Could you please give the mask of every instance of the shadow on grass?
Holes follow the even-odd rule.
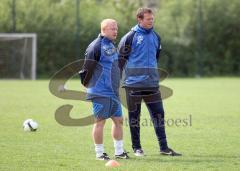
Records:
[[[203,158],[215,158],[230,159],[240,159],[240,155],[193,155],[190,157]]]
[[[228,158],[223,156],[213,157],[215,156],[189,156],[185,155],[181,156],[165,156],[158,154],[159,155],[156,154],[152,155],[146,155],[146,156],[142,158],[133,157],[131,158],[132,162],[133,160],[141,163],[142,160],[142,162],[153,163],[157,163],[155,162],[164,163],[173,163],[171,162],[180,163],[207,163],[211,162],[218,163],[224,162],[224,159]],[[235,156],[229,156],[230,159],[231,158],[237,157]]]

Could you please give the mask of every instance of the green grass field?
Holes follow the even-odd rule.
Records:
[[[193,79],[182,79],[168,79],[162,82],[162,84],[173,89],[173,96],[165,100],[164,103],[166,114],[166,119],[188,119],[191,115],[191,125],[184,126],[168,125],[166,128],[169,146],[179,152],[183,153],[183,157],[168,157],[159,155],[158,145],[153,128],[151,125],[141,127],[141,135],[142,145],[147,155],[141,159],[134,156],[131,149],[129,127],[124,122],[124,134],[125,148],[129,153],[131,160],[119,160],[121,166],[113,170],[129,171],[138,170],[207,170],[240,170],[240,78],[215,78]],[[91,133],[92,126],[80,127],[65,127],[57,123],[54,118],[54,112],[60,106],[66,104],[70,104],[74,105],[72,117],[77,118],[86,116],[92,112],[91,104],[86,102],[59,99],[51,94],[48,89],[49,80],[30,81],[8,80],[1,80],[0,83],[0,137],[0,170],[6,171],[7,170],[106,170],[105,161],[96,161],[95,156]],[[114,151],[110,133],[111,121],[108,121],[105,129],[104,142],[106,152],[112,156]],[[23,121],[28,118],[34,118],[39,124],[39,128],[37,132],[28,133],[23,131],[22,126]],[[68,83],[69,89],[78,89],[80,85],[79,81],[73,80]],[[149,119],[149,114],[143,104],[142,119]],[[127,116],[126,108],[123,115]]]

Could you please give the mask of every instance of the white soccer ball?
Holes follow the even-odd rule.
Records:
[[[24,131],[36,131],[38,128],[38,123],[32,119],[28,119],[24,121],[23,126]]]

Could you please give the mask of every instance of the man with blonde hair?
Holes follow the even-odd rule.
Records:
[[[112,19],[104,19],[101,23],[101,33],[88,47],[85,54],[85,62],[82,69],[83,73],[86,72],[83,79],[81,78],[83,85],[87,87],[87,99],[92,101],[93,106],[93,110],[95,121],[93,128],[92,134],[95,145],[96,159],[101,160],[109,160],[110,158],[104,150],[103,141],[103,131],[106,119],[111,118],[113,122],[112,127],[112,137],[114,142],[115,154],[115,158],[128,159],[129,157],[123,149],[123,130],[122,126],[123,122],[122,111],[120,102],[118,88],[119,90],[120,71],[118,67],[118,55],[115,47],[113,43],[117,36],[118,29],[117,22]]]

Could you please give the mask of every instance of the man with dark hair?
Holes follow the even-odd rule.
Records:
[[[161,40],[159,35],[153,30],[153,26],[154,16],[152,10],[149,8],[140,8],[137,12],[137,18],[138,24],[134,27],[125,35],[124,35],[119,44],[119,54],[120,68],[123,69],[123,87],[125,88],[127,101],[130,130],[132,143],[132,147],[136,156],[145,156],[141,146],[140,141],[140,123],[141,101],[144,100],[151,116],[151,117],[160,148],[160,154],[164,155],[177,156],[181,154],[175,152],[168,147],[164,123],[164,111],[161,96],[159,89],[159,76],[157,66],[158,61],[161,48]]]

